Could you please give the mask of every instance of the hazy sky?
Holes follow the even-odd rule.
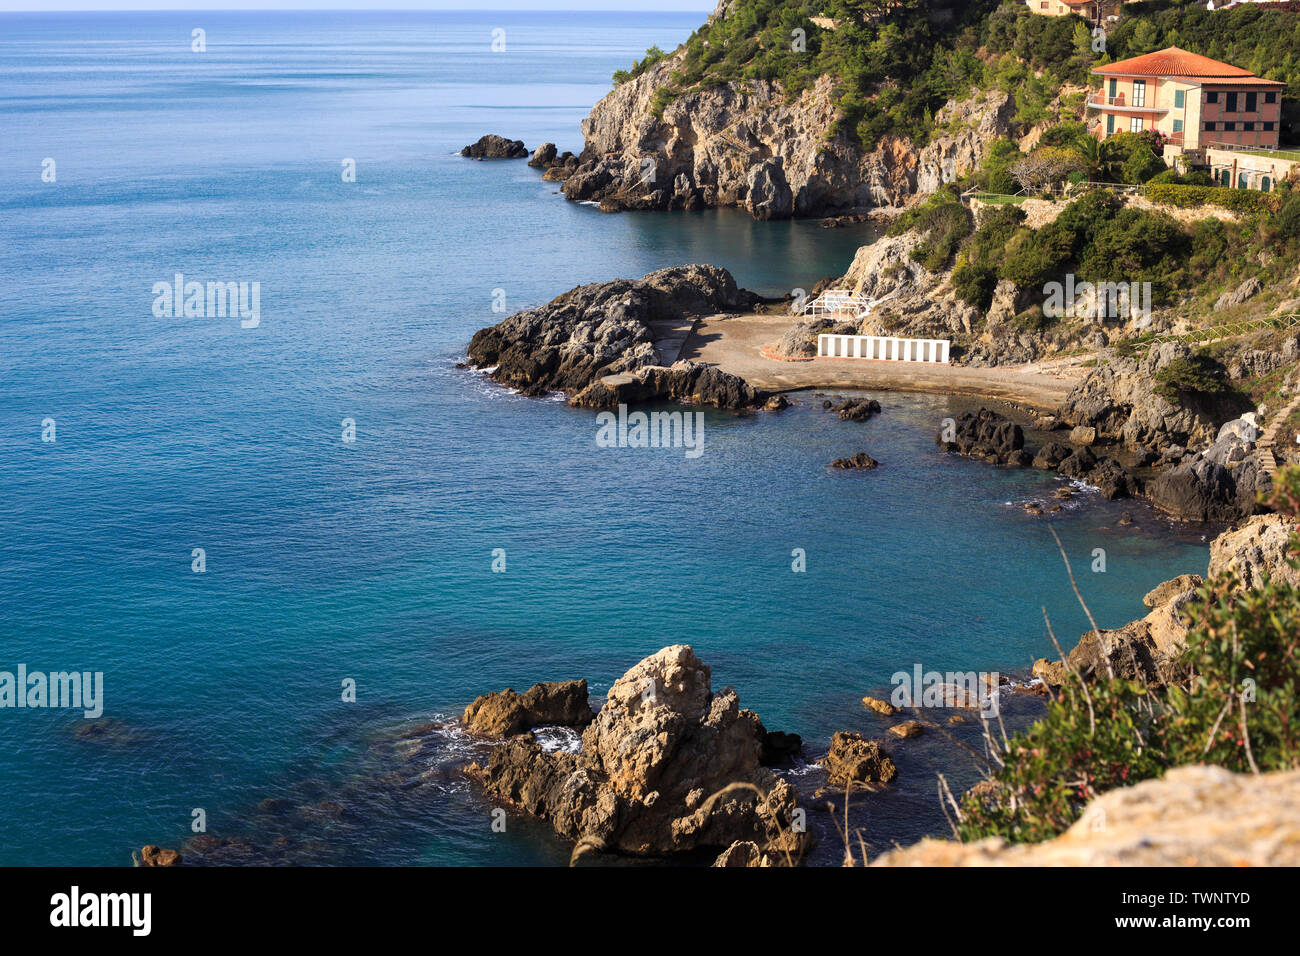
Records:
[[[425,9],[538,10],[622,10],[691,11],[712,12],[717,0],[577,0],[483,0],[477,4],[469,0],[380,0],[371,4],[361,0],[215,0],[0,0],[0,11],[143,10],[371,9],[420,10]]]

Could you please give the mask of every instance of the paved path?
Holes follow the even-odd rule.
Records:
[[[1011,367],[985,368],[887,361],[820,358],[803,362],[790,362],[767,359],[760,349],[777,341],[792,324],[792,316],[777,314],[753,314],[738,316],[715,316],[699,321],[679,357],[709,363],[745,379],[751,386],[770,391],[785,391],[808,388],[848,388],[914,391],[993,398],[1045,410],[1056,410],[1085,369],[1034,370]]]

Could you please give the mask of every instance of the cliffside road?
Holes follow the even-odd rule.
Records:
[[[705,362],[745,379],[753,387],[770,391],[787,391],[808,388],[847,388],[914,391],[993,398],[1047,410],[1056,410],[1085,369],[1065,368],[1050,372],[1031,368],[970,368],[961,366],[827,358],[798,362],[769,359],[762,354],[762,348],[777,341],[793,322],[789,315],[752,314],[739,316],[712,316],[699,322],[683,347],[680,357]]]

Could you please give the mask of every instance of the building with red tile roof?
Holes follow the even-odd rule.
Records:
[[[1194,165],[1209,165],[1205,150],[1276,150],[1280,142],[1281,95],[1285,84],[1257,76],[1248,70],[1175,47],[1171,47],[1094,68],[1091,72],[1102,79],[1102,89],[1088,100],[1091,132],[1102,139],[1120,132],[1155,130],[1164,136],[1166,162],[1180,157]],[[1278,181],[1276,168],[1240,184],[1233,164],[1232,184],[1269,188]]]

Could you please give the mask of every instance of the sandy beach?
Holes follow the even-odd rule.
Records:
[[[850,388],[911,391],[983,397],[1054,411],[1066,396],[1084,370],[1075,365],[1049,369],[1039,365],[1001,368],[980,368],[873,360],[820,358],[809,361],[780,361],[763,356],[762,348],[776,342],[795,320],[784,314],[715,315],[699,322],[684,344],[679,358],[706,362],[743,378],[754,387],[771,391],[788,391],[810,388]]]

